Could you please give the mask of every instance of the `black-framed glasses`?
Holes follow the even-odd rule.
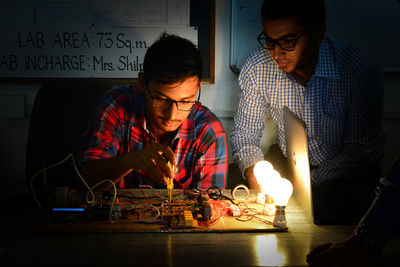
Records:
[[[257,40],[261,46],[269,50],[273,50],[274,49],[276,44],[278,44],[281,49],[285,51],[291,51],[295,50],[297,41],[307,32],[307,29],[300,34],[300,35],[293,39],[282,38],[278,39],[273,39],[267,36],[262,32],[258,35]]]
[[[199,101],[200,100],[201,86],[199,85],[198,97],[196,101],[176,101],[171,99],[167,99],[156,97],[154,97],[151,93],[149,88],[147,86],[146,88],[153,102],[153,106],[154,108],[163,109],[169,109],[173,103],[174,104],[176,105],[178,110],[188,112],[192,110],[192,109]]]

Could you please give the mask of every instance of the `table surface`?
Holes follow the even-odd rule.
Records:
[[[158,233],[107,232],[87,233],[43,233],[36,230],[41,218],[33,207],[22,203],[21,199],[29,199],[25,193],[15,194],[11,197],[9,192],[0,192],[3,214],[9,215],[1,220],[2,234],[0,241],[0,254],[1,262],[6,264],[31,264],[35,263],[56,264],[100,264],[104,265],[127,264],[134,264],[138,266],[148,266],[161,265],[166,266],[189,265],[198,265],[205,266],[209,265],[252,266],[307,266],[305,258],[310,249],[320,244],[345,239],[351,232],[354,225],[313,225],[292,198],[288,204],[286,213],[288,224],[288,232],[220,232],[170,233],[166,232]],[[400,248],[400,238],[395,238],[387,245],[379,259],[378,266],[398,266],[400,262],[396,256]]]

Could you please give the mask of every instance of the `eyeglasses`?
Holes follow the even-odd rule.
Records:
[[[153,106],[154,108],[163,109],[168,109],[170,108],[172,104],[176,104],[178,110],[187,112],[192,110],[193,107],[199,102],[200,98],[200,96],[201,88],[199,84],[199,90],[198,97],[196,101],[176,101],[171,99],[167,99],[155,97],[151,94],[150,90],[147,86],[146,88],[153,102]]]
[[[281,49],[285,51],[291,51],[295,50],[295,46],[297,42],[307,31],[307,28],[306,30],[302,32],[299,36],[294,39],[288,39],[284,38],[280,39],[274,39],[270,38],[267,36],[262,32],[258,35],[257,39],[260,45],[265,48],[269,50],[273,50],[274,49],[276,44],[278,44]]]

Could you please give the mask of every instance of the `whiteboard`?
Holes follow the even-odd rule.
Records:
[[[117,28],[98,27],[89,29],[65,28],[59,31],[46,29],[22,30],[3,32],[3,36],[8,36],[0,45],[1,52],[0,57],[0,77],[11,78],[81,78],[85,77],[96,78],[137,78],[138,73],[143,70],[143,60],[147,48],[165,31],[169,34],[175,34],[188,39],[197,44],[197,28],[191,27],[167,28],[153,28],[141,27]]]
[[[0,34],[2,38],[0,45],[0,78],[133,78],[137,78],[138,74],[143,68],[143,61],[146,50],[164,31],[170,34],[175,34],[188,39],[198,46],[198,27],[190,27],[191,19],[191,0],[146,0],[124,1],[96,0],[1,0],[0,5]]]
[[[334,39],[347,41],[365,49],[371,54],[386,72],[400,72],[400,1],[394,0],[325,0],[326,8],[326,12],[327,34]],[[231,69],[236,72],[241,69],[246,57],[254,48],[259,47],[256,39],[258,35],[262,30],[261,17],[261,6],[262,0],[231,0]]]

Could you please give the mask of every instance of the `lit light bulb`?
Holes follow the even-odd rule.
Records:
[[[291,182],[287,179],[283,178],[279,178],[276,182],[274,188],[273,192],[272,190],[272,195],[274,199],[277,206],[286,206],[288,202],[288,201],[291,196],[293,192],[293,187]]]
[[[272,196],[273,196],[276,208],[274,221],[273,224],[274,226],[282,228],[286,228],[286,223],[285,208],[293,192],[293,188],[292,183],[288,180],[284,178],[280,178],[275,185],[274,191],[272,192]]]
[[[262,204],[264,204],[266,200],[266,189],[267,191],[269,187],[270,189],[270,185],[268,185],[269,179],[269,178],[273,176],[270,174],[274,171],[271,163],[267,161],[263,160],[258,162],[257,162],[254,167],[253,172],[256,178],[257,182],[260,187],[261,193],[260,191],[257,195],[257,203]]]
[[[259,182],[263,180],[268,176],[271,171],[273,171],[273,167],[271,163],[267,161],[263,160],[260,160],[262,161],[257,162],[254,167],[253,172],[257,180],[257,182]]]
[[[281,177],[278,171],[277,171],[273,169],[270,174],[271,176],[271,178],[276,179],[280,179]]]

